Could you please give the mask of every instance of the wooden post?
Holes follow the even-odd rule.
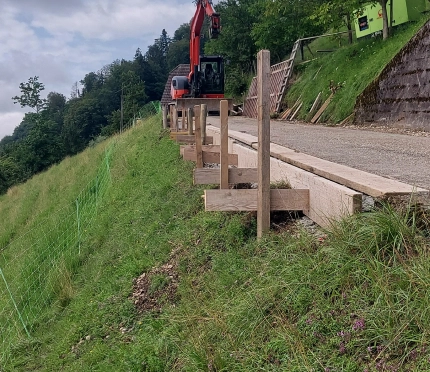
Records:
[[[201,106],[198,105],[194,106],[195,128],[195,135],[196,153],[197,157],[196,162],[196,168],[203,168],[202,144],[201,136],[200,115],[200,107]]]
[[[184,109],[182,109],[182,116],[181,125],[181,129],[183,132],[186,127],[186,110]]]
[[[206,143],[205,142],[206,134],[206,127],[207,109],[207,104],[201,104],[200,119],[201,134],[202,140],[202,144]]]
[[[178,131],[178,113],[177,108],[178,107],[174,106],[173,111],[173,119],[174,125],[173,123],[175,131]]]
[[[220,148],[220,189],[229,189],[228,174],[228,163],[229,165],[228,158],[228,100],[220,100],[220,123],[221,121],[220,134],[221,139]]]
[[[260,239],[264,233],[270,230],[270,90],[270,52],[267,50],[261,50],[257,56],[257,68],[258,120],[258,178],[257,221],[257,238]]]
[[[162,109],[163,119],[163,129],[166,129],[168,125],[167,124],[167,105],[164,105]]]
[[[169,111],[170,121],[169,119],[170,123],[169,124],[171,130],[173,127],[173,105],[169,105]]]
[[[193,135],[193,111],[190,107],[189,109],[188,107],[187,118],[188,124],[187,122],[188,128],[188,133],[189,135]]]

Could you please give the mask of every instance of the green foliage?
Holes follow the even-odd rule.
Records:
[[[29,78],[28,82],[24,83],[20,83],[19,87],[21,91],[22,95],[11,97],[15,104],[19,103],[21,107],[29,107],[33,109],[38,113],[43,109],[46,103],[46,100],[41,98],[40,93],[45,89],[44,84],[38,81],[39,77],[35,76]]]

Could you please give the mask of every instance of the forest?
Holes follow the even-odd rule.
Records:
[[[74,84],[69,97],[57,92],[50,92],[43,99],[45,87],[36,75],[27,81],[20,84],[21,95],[12,98],[15,102],[30,110],[11,136],[4,137],[0,142],[0,194],[5,193],[9,187],[26,180],[66,157],[78,153],[91,144],[119,131],[121,123],[121,100],[123,100],[123,121],[128,122],[147,102],[160,100],[169,72],[179,64],[189,62],[189,49],[190,27],[186,21],[174,33],[172,37],[163,29],[160,35],[144,53],[138,47],[132,60],[117,60],[95,71],[87,73],[79,83]],[[335,0],[331,1],[313,0],[223,0],[215,5],[215,10],[221,14],[222,32],[217,40],[209,40],[205,25],[201,45],[201,54],[222,55],[226,62],[226,96],[240,98],[245,92],[256,69],[256,55],[259,49],[270,49],[273,64],[287,57],[295,41],[299,38],[322,34],[327,30],[350,29],[353,12],[363,4],[363,0]],[[380,3],[386,9],[387,0],[381,0],[374,3]]]

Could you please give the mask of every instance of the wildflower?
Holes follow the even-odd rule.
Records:
[[[363,318],[359,318],[361,319],[356,320],[353,325],[352,329],[355,331],[361,330],[365,329],[365,320]]]

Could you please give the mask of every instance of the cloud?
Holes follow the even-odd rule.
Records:
[[[0,113],[0,139],[7,135],[11,135],[13,132],[15,127],[19,125],[22,120],[24,116],[24,114],[20,112],[9,112],[5,113]]]
[[[191,0],[167,0],[162,2],[155,0],[1,0],[2,8],[0,15],[0,39],[2,43],[0,50],[0,83],[2,87],[0,91],[0,139],[4,134],[3,128],[9,128],[19,117],[17,105],[13,105],[11,97],[19,94],[19,83],[27,81],[29,77],[39,76],[39,80],[45,84],[45,93],[56,91],[69,97],[72,85],[77,81],[82,80],[87,73],[98,70],[117,59],[132,59],[138,46],[145,53],[147,48],[161,33],[164,28],[171,37],[181,24],[189,22],[195,10],[195,6]]]

